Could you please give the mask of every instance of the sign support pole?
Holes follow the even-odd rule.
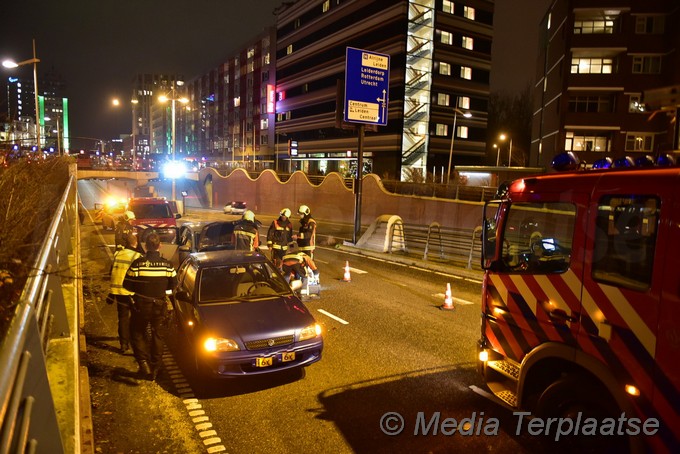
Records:
[[[353,243],[356,245],[361,228],[361,212],[362,190],[363,168],[363,153],[364,131],[365,127],[364,124],[358,124],[358,141],[357,164],[354,187],[355,199],[355,213],[354,220]]]

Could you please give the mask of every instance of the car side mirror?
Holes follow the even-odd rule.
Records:
[[[178,219],[182,217],[183,216],[179,213],[176,213],[175,215],[175,219]]]

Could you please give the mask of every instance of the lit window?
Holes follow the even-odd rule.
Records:
[[[249,59],[254,57],[255,52],[254,48],[249,48],[247,52],[247,58],[249,58]]]
[[[607,58],[572,58],[571,67],[571,74],[611,74],[613,71],[613,59]]]
[[[328,11],[330,7],[330,0],[325,0],[322,6],[322,10],[324,13]]]
[[[466,126],[457,126],[456,130],[457,129],[456,133],[457,137],[462,138],[468,138],[468,127]]]
[[[443,0],[442,11],[446,13],[453,14],[454,12],[454,4],[452,1],[448,0]]]
[[[473,38],[465,36],[463,36],[462,39],[462,47],[469,50],[473,50]]]
[[[614,20],[598,19],[596,20],[576,20],[574,23],[574,34],[613,34],[614,30]]]
[[[465,6],[464,5],[464,9],[463,13],[464,17],[470,20],[475,20],[475,10],[473,7]]]
[[[458,98],[457,107],[461,108],[462,109],[470,109],[470,98],[466,96],[459,96]]]
[[[240,105],[240,97],[235,97],[234,100],[234,107],[239,107]]]
[[[448,94],[440,93],[438,94],[437,103],[438,105],[449,106],[450,99],[450,95]]]
[[[449,63],[441,62],[440,61],[439,68],[439,73],[443,75],[451,75],[451,66]]]
[[[448,125],[442,124],[436,124],[436,130],[435,135],[440,136],[447,136],[448,132]]]
[[[472,78],[472,69],[469,67],[462,66],[460,70],[460,77],[463,79],[471,80]]]
[[[289,55],[293,53],[293,45],[291,44],[287,46],[286,50],[286,54]]]
[[[264,118],[266,119],[261,119],[260,123],[260,128],[261,130],[265,130],[268,129],[268,119]]]
[[[641,94],[630,94],[629,97],[629,112],[634,113],[641,113],[645,112],[645,107],[643,103],[642,104]]]
[[[445,31],[441,31],[441,42],[445,44],[450,45],[453,43],[453,35],[449,32]]]
[[[271,54],[267,53],[263,55],[262,60],[263,65],[269,65],[270,63],[270,55]]]
[[[627,133],[626,138],[625,151],[638,151],[651,152],[653,148],[654,135],[651,133]]]

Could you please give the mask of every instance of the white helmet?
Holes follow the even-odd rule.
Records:
[[[289,208],[285,208],[281,210],[280,215],[281,216],[286,217],[290,217],[291,213],[291,211]]]
[[[254,214],[251,210],[246,210],[243,215],[242,218],[242,219],[247,221],[254,222],[255,219]]]
[[[310,214],[311,212],[310,208],[309,207],[305,205],[301,205],[298,210],[298,214],[305,216]]]
[[[128,210],[127,212],[126,210],[123,216],[123,217],[125,221],[135,220],[136,218],[134,212]]]

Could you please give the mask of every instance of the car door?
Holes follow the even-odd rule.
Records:
[[[175,307],[177,320],[183,331],[188,327],[189,322],[193,322],[195,319],[193,300],[196,287],[196,279],[198,268],[192,259],[187,259],[180,265],[178,273],[178,283],[175,292]]]

